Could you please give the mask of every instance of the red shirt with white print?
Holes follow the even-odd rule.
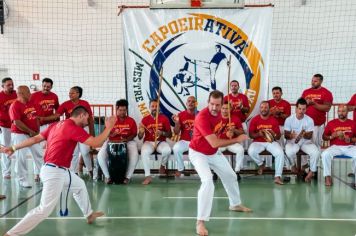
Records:
[[[186,111],[183,111],[178,114],[180,126],[181,127],[180,140],[191,141],[195,118],[195,113],[191,113],[185,110]]]
[[[35,104],[30,101],[29,101],[25,104],[17,100],[10,106],[9,114],[12,121],[17,120],[19,120],[23,122],[27,127],[35,132],[39,132],[39,123],[38,121],[36,108]],[[21,134],[28,134],[17,127],[14,122],[11,125],[11,132]]]
[[[317,89],[311,88],[307,89],[303,92],[302,97],[306,99],[310,99],[314,101],[315,103],[320,104],[324,104],[325,102],[332,103],[333,101],[333,97],[331,92],[325,88],[321,87]],[[312,118],[315,126],[319,126],[324,124],[326,120],[326,116],[327,112],[321,111],[316,109],[313,105],[308,105],[310,106],[307,106],[306,114]]]
[[[8,94],[3,91],[1,92],[0,93],[0,126],[6,128],[10,128],[11,126],[11,120],[9,114],[9,109],[12,103],[16,101],[17,97],[16,91],[12,91],[12,93]]]
[[[147,115],[149,116],[144,117],[141,122],[146,128],[145,127],[144,141],[155,141],[155,139],[154,135],[156,131],[156,121],[154,117],[151,115]],[[170,123],[168,118],[164,115],[163,114],[159,114],[158,119],[158,130],[160,131],[167,132],[171,131]],[[159,141],[165,141],[167,137],[161,136],[156,140]]]
[[[279,116],[274,116],[277,120],[280,126],[283,126],[286,119],[286,118],[290,116],[291,114],[291,106],[289,102],[283,99],[282,99],[278,102],[277,102],[273,99],[272,99],[268,101],[270,109],[272,109],[272,108],[280,110],[283,114],[287,115],[287,117],[285,118],[283,118]]]
[[[277,135],[281,134],[280,133],[280,130],[278,122],[273,116],[270,116],[266,119],[264,119],[260,116],[262,115],[258,115],[251,119],[249,128],[249,132],[253,132],[256,133],[263,129],[266,130],[271,130]],[[258,137],[254,139],[253,142],[267,142],[267,140],[263,137]]]
[[[341,131],[345,134],[344,135],[351,137],[349,138],[356,137],[356,127],[355,122],[349,119],[343,122],[338,119],[334,119],[334,120],[329,121],[324,130],[324,135],[329,136],[334,132]],[[343,140],[338,137],[334,138],[335,139],[330,140],[330,145],[336,145],[345,146],[352,145],[352,143],[348,143],[344,140]]]
[[[136,123],[134,119],[128,116],[125,117],[125,118],[121,120],[121,118],[117,117],[117,120],[114,126],[110,132],[109,139],[109,141],[112,141],[119,142],[123,140],[127,140],[128,137],[133,135],[136,136],[137,134],[137,127]]]
[[[229,97],[231,107],[231,111],[230,111],[232,116],[236,116],[241,120],[239,121],[243,122],[245,121],[247,117],[246,114],[242,113],[242,112],[239,106],[238,108],[238,103],[241,102],[242,102],[243,107],[246,107],[250,109],[250,107],[247,96],[245,94],[239,93],[238,92],[237,96],[233,96],[230,92],[230,94],[224,97],[224,102],[227,102]]]

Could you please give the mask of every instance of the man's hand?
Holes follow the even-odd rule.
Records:
[[[114,126],[117,120],[117,117],[115,116],[112,116],[108,117],[105,121],[105,127],[110,128],[108,129],[112,129]]]
[[[178,115],[174,115],[173,114],[172,119],[174,122],[175,123],[179,123],[179,119]]]
[[[145,128],[143,124],[141,122],[139,125],[139,135],[143,135],[145,131]]]
[[[2,145],[0,145],[0,152],[3,153],[7,154],[8,156],[8,157],[12,155],[14,152],[12,148],[11,147],[7,147]]]

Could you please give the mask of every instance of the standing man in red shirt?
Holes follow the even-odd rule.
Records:
[[[356,127],[355,122],[347,118],[348,109],[346,105],[339,105],[338,110],[338,119],[336,119],[329,121],[324,130],[323,139],[326,141],[330,141],[330,146],[322,152],[323,172],[325,179],[325,186],[332,186],[331,170],[331,166],[333,157],[337,155],[344,155],[352,157],[353,168],[354,174],[356,171],[356,146],[352,144],[356,142]]]
[[[244,134],[244,133],[241,122],[238,117],[234,116],[231,116],[231,123],[229,123],[229,113],[228,104],[229,103],[225,102],[222,107],[221,110],[221,117],[222,115],[221,123],[218,124],[216,128],[216,134],[218,138],[225,139],[230,139],[238,137],[240,135]],[[241,168],[243,164],[244,154],[244,150],[243,146],[239,143],[235,143],[228,146],[218,148],[223,153],[226,149],[227,150],[235,154],[235,171],[237,175],[237,180],[240,180],[241,178],[239,173]]]
[[[212,207],[214,192],[214,185],[212,177],[211,169],[219,176],[228,195],[230,207],[228,208],[232,211],[245,212],[251,212],[252,210],[242,205],[240,197],[239,186],[234,172],[226,158],[218,150],[219,147],[223,147],[246,140],[247,136],[243,135],[230,139],[221,139],[217,137],[215,128],[221,121],[221,115],[220,113],[223,102],[223,94],[219,91],[212,91],[209,96],[208,103],[208,107],[199,112],[197,116],[196,116],[193,136],[189,146],[189,157],[197,172],[201,180],[201,185],[198,194],[198,213],[196,225],[196,233],[201,236],[208,235],[208,231],[205,226],[205,222],[209,220]]]
[[[36,136],[39,132],[39,122],[37,117],[36,106],[30,100],[31,94],[29,88],[26,86],[19,86],[17,90],[17,99],[10,107],[9,112],[10,118],[12,121],[11,127],[12,139],[13,144],[15,145],[22,142],[30,137]],[[26,156],[29,151],[31,152],[34,162],[34,167],[35,181],[39,181],[39,177],[40,171],[43,161],[41,147],[38,143],[30,147],[20,150],[15,153],[16,157],[15,171],[17,175],[19,182],[20,186],[27,188],[31,187],[27,179],[28,178],[27,169],[27,160]]]
[[[173,149],[174,155],[176,159],[177,163],[177,170],[175,174],[178,178],[184,169],[183,153],[189,150],[189,146],[192,136],[194,124],[196,109],[196,101],[194,96],[188,96],[186,104],[187,110],[181,112],[177,115],[173,115],[172,119],[174,120],[175,125],[173,130],[176,135],[180,135],[180,140],[174,144]]]
[[[141,148],[141,158],[143,163],[145,174],[145,178],[142,184],[147,185],[151,183],[152,177],[150,171],[150,157],[154,151],[156,151],[161,154],[162,159],[161,160],[160,170],[160,174],[165,174],[166,170],[166,165],[169,157],[171,153],[171,149],[169,145],[166,141],[166,139],[171,137],[172,135],[169,119],[163,114],[158,114],[158,121],[156,124],[156,118],[158,103],[156,100],[151,100],[149,104],[150,108],[151,114],[143,118],[139,126],[138,138],[140,139],[144,138],[144,142]],[[155,135],[157,140],[156,144],[157,146],[155,148]],[[158,127],[155,127],[157,123]]]
[[[121,99],[116,102],[116,112],[117,120],[113,128],[110,132],[110,135],[101,148],[98,154],[98,161],[101,168],[104,174],[105,178],[105,182],[108,184],[112,184],[108,168],[108,158],[107,147],[108,143],[126,143],[128,152],[127,153],[129,162],[125,180],[124,179],[124,184],[128,184],[131,177],[137,164],[138,160],[138,150],[136,141],[134,139],[137,135],[137,126],[135,120],[127,115],[128,107],[128,103],[126,99]]]
[[[83,93],[83,89],[79,86],[75,86],[70,89],[69,96],[70,100],[67,101],[61,104],[56,113],[56,116],[59,117],[65,114],[66,119],[69,119],[73,110],[77,106],[81,106],[85,107],[88,112],[89,116],[88,121],[88,127],[85,127],[85,129],[90,135],[94,136],[94,125],[93,116],[90,105],[87,101],[81,99]],[[90,151],[90,147],[82,143],[78,143],[77,147],[74,151],[71,166],[71,170],[78,174],[79,160],[79,153],[81,153],[83,159],[86,167],[92,178],[93,176],[93,170],[92,161],[89,153]]]
[[[69,119],[53,124],[43,132],[10,147],[0,149],[0,151],[10,155],[18,150],[38,144],[47,139],[47,147],[44,158],[45,162],[41,169],[41,179],[43,183],[42,195],[41,196],[40,205],[32,210],[18,223],[3,236],[19,235],[23,235],[28,233],[51,214],[60,198],[62,191],[72,191],[74,198],[84,215],[87,219],[87,223],[90,224],[94,222],[96,218],[102,216],[104,212],[95,212],[92,210],[85,182],[69,169],[73,156],[73,152],[78,142],[82,142],[89,146],[96,147],[100,147],[108,136],[116,121],[116,117],[112,116],[105,123],[105,130],[99,136],[95,137],[90,136],[83,128],[88,124],[89,113],[83,106],[78,106],[71,111],[72,116]],[[63,214],[62,209],[61,212],[65,217],[68,212],[66,208]]]
[[[282,148],[276,140],[280,139],[281,135],[278,122],[274,117],[270,116],[269,109],[269,104],[266,100],[260,103],[260,114],[251,119],[249,130],[249,134],[253,141],[248,150],[249,155],[256,163],[259,167],[258,174],[262,174],[265,167],[264,160],[260,155],[261,152],[265,150],[269,151],[275,158],[275,176],[274,183],[281,185],[283,185],[283,181],[281,179],[284,163],[284,153]],[[265,133],[268,132],[273,136],[273,140],[267,140]]]
[[[282,98],[282,88],[277,86],[278,87],[273,87],[272,90],[273,99],[269,100],[268,101],[270,109],[270,112],[273,117],[277,119],[281,132],[282,136],[279,141],[281,142],[279,142],[283,149],[284,145],[284,130],[283,128],[286,118],[290,116],[291,114],[291,106],[289,102],[283,99]]]
[[[348,111],[353,111],[353,120],[356,124],[356,93],[355,93],[347,104]]]
[[[11,141],[11,130],[10,132],[11,124],[11,120],[9,116],[9,109],[11,104],[17,99],[17,95],[14,89],[13,80],[7,76],[6,78],[2,79],[2,86],[3,90],[0,93],[0,130],[1,128],[0,135],[0,142],[2,145],[9,146]],[[0,155],[1,161],[2,175],[4,179],[11,179],[11,159],[7,158],[5,154]]]
[[[312,118],[314,122],[313,142],[320,148],[321,144],[322,136],[324,128],[324,124],[326,120],[326,115],[329,111],[332,105],[333,99],[332,93],[321,85],[323,81],[323,76],[320,74],[315,74],[312,78],[312,83],[311,81],[312,87],[307,89],[302,93],[302,97],[307,100],[307,105],[308,103],[306,114]]]
[[[242,123],[246,122],[247,116],[248,111],[249,113],[250,107],[247,96],[243,93],[239,93],[239,82],[236,80],[232,80],[230,83],[230,91],[232,92],[224,97],[224,102],[227,102],[229,98],[231,106],[231,111],[230,111],[232,116],[237,116]],[[246,130],[247,132],[247,127]]]
[[[38,104],[38,110],[37,110],[39,121],[40,119],[40,130],[41,132],[47,128],[52,123],[58,120],[53,117],[53,116],[58,108],[59,106],[58,97],[55,93],[51,92],[51,90],[53,86],[53,81],[49,78],[44,78],[42,81],[42,90],[34,93],[31,96],[31,100],[34,104]]]

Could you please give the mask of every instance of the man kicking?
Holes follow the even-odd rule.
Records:
[[[82,106],[77,106],[73,110],[69,119],[53,124],[47,129],[39,134],[11,147],[1,147],[0,152],[4,152],[10,156],[17,150],[21,149],[46,140],[47,142],[47,148],[44,157],[44,164],[41,169],[40,173],[40,177],[43,183],[42,195],[41,196],[40,205],[28,212],[24,218],[3,236],[23,235],[28,233],[51,214],[60,198],[62,190],[67,190],[73,192],[73,196],[78,205],[86,218],[88,224],[93,223],[96,218],[104,215],[104,212],[94,212],[91,207],[87,190],[84,181],[69,169],[73,156],[73,152],[78,142],[80,142],[92,147],[100,147],[107,138],[116,121],[115,115],[106,120],[105,129],[99,136],[95,137],[90,136],[83,128],[88,125],[89,112]],[[66,208],[64,215],[68,212]]]

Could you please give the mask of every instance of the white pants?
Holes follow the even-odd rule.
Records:
[[[91,158],[89,153],[90,151],[90,147],[82,143],[80,143],[78,142],[76,147],[73,153],[73,158],[72,160],[70,169],[76,173],[78,173],[79,163],[79,153],[81,154],[85,165],[88,171],[92,171],[93,170]],[[89,128],[85,126],[85,129],[88,133]]]
[[[144,168],[145,176],[146,177],[151,175],[150,170],[150,158],[151,154],[155,151],[154,148],[154,142],[147,141],[145,142],[144,142],[141,148],[141,159],[143,163]],[[166,141],[163,141],[158,143],[158,145],[156,149],[158,153],[160,153],[162,157],[161,161],[161,165],[166,166],[169,157],[171,153],[171,149],[169,145]]]
[[[275,177],[281,177],[283,169],[284,163],[284,153],[282,148],[279,144],[279,143],[275,141],[271,143],[267,142],[253,142],[250,146],[248,150],[248,152],[249,156],[253,159],[258,166],[260,166],[263,164],[264,158],[259,155],[262,151],[266,150],[272,154],[275,158]]]
[[[62,200],[66,198],[65,197],[67,192],[70,179],[69,174],[70,172],[71,179],[70,192],[72,192],[74,198],[85,217],[88,217],[94,211],[92,211],[86,186],[83,180],[71,171],[66,170],[54,167],[44,165],[41,169],[41,179],[43,183],[42,195],[41,196],[40,205],[28,212],[22,220],[11,229],[7,233],[12,236],[13,235],[22,235],[26,234],[36,227],[36,226],[50,215],[53,211],[60,198],[61,193],[63,189]],[[64,211],[65,205],[63,209]]]
[[[27,165],[27,154],[29,153],[32,155],[34,163],[34,174],[36,175],[40,174],[40,170],[42,165],[43,165],[43,158],[41,150],[41,145],[39,144],[34,144],[32,146],[20,149],[15,152],[16,159],[15,160],[15,172],[20,182],[21,181],[26,181],[28,176]],[[20,143],[30,138],[29,135],[23,134],[12,133],[11,138],[12,136],[12,141],[13,145],[19,144]]]
[[[320,125],[322,126],[314,126],[313,137],[312,136],[312,141],[320,150],[321,146],[322,137],[324,130],[324,125]]]
[[[235,154],[235,171],[238,172],[241,170],[241,166],[243,165],[244,155],[244,149],[242,145],[238,143],[237,143],[224,147],[219,148],[220,153],[221,152],[225,152],[223,151],[227,150]]]
[[[11,174],[11,159],[6,156],[8,155],[4,153],[0,153],[1,162],[2,174],[3,177],[12,175]],[[0,126],[1,131],[0,132],[0,144],[1,144],[7,147],[11,145],[11,133],[9,128],[1,127]]]
[[[189,146],[190,142],[185,140],[180,140],[174,144],[173,149],[174,154],[177,164],[177,169],[178,171],[182,171],[184,170],[184,166],[183,153],[188,151],[189,150]]]
[[[344,155],[352,157],[352,168],[354,173],[356,173],[356,146],[352,145],[346,146],[343,146],[333,145],[323,151],[321,155],[322,159],[323,167],[323,173],[324,177],[327,176],[331,176],[331,166],[333,157],[339,155]]]
[[[289,161],[292,166],[295,166],[296,162],[296,155],[297,153],[300,149],[308,155],[309,155],[310,159],[310,169],[313,173],[317,171],[317,165],[319,160],[320,154],[319,148],[310,140],[307,140],[302,143],[300,141],[297,145],[294,141],[288,141],[286,145],[285,150],[287,157]]]
[[[134,141],[128,141],[127,144],[128,154],[128,158],[129,162],[128,167],[126,174],[126,178],[130,179],[136,167],[138,160],[138,152],[137,143]],[[100,166],[105,177],[106,178],[110,178],[108,167],[108,156],[107,149],[108,141],[105,141],[100,150],[98,154],[98,162]]]
[[[281,134],[281,136],[279,140],[277,141],[280,145],[282,148],[283,150],[285,147],[285,143],[284,130],[284,126],[279,126]]]
[[[229,199],[229,205],[232,206],[240,205],[241,203],[239,187],[237,180],[236,175],[228,161],[224,155],[219,151],[213,155],[206,155],[196,151],[192,149],[189,149],[189,156],[190,160],[194,166],[201,180],[201,184],[200,188],[198,192],[198,209],[197,220],[209,221],[210,216],[212,207],[214,192],[214,185],[212,177],[211,169],[219,176],[226,191]]]

